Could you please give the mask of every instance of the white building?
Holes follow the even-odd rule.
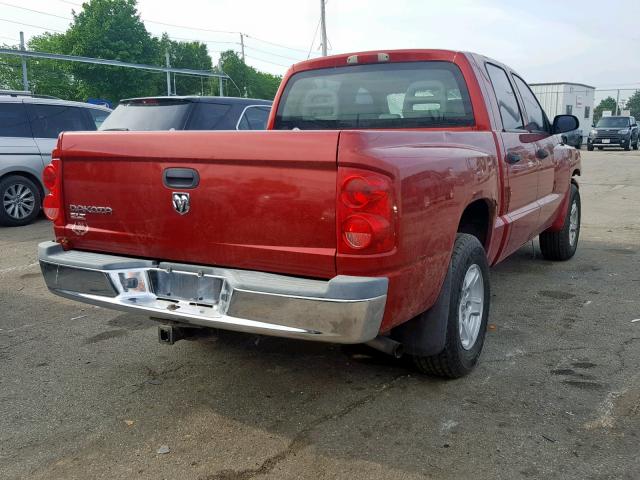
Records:
[[[570,114],[574,115],[579,119],[583,137],[585,142],[591,128],[593,121],[594,97],[595,87],[579,83],[561,82],[556,83],[545,83],[529,84],[537,97],[551,122],[555,116],[559,114]]]

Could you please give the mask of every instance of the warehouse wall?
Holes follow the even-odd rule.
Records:
[[[551,121],[557,114],[565,114],[569,113],[576,116],[580,122],[580,126],[585,142],[591,127],[593,120],[594,98],[595,92],[593,88],[589,88],[581,85],[567,84],[552,84],[548,85],[530,85],[533,91],[539,99],[541,105]]]

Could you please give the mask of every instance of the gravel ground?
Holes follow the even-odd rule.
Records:
[[[204,342],[180,342],[171,347],[157,344],[155,324],[145,318],[78,304],[48,294],[36,263],[36,243],[52,237],[50,225],[44,219],[26,228],[0,228],[0,478],[48,479],[129,478],[176,479],[400,479],[517,478],[640,479],[640,320],[640,251],[640,154],[636,152],[583,152],[583,226],[578,254],[566,264],[542,261],[538,248],[526,247],[492,270],[493,297],[488,338],[479,368],[465,379],[447,381],[421,376],[400,361],[394,362],[366,350],[228,333]]]

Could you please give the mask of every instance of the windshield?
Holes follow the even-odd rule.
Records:
[[[611,128],[620,128],[629,127],[630,123],[629,117],[603,117],[597,123],[596,127]]]
[[[189,108],[190,102],[175,100],[166,100],[149,99],[145,100],[130,102],[120,104],[104,121],[98,129],[102,131],[109,130],[152,131],[175,129],[180,130],[184,128],[185,123]]]
[[[464,126],[473,125],[474,119],[467,87],[457,66],[449,62],[432,61],[399,63],[358,65],[338,68],[306,71],[293,75],[286,85],[275,119],[275,129],[348,129]]]

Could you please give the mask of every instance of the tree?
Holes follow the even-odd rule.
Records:
[[[172,67],[202,70],[212,70],[212,60],[208,53],[206,44],[194,41],[192,42],[179,42],[171,40],[165,32],[160,39],[155,39],[156,43],[156,49],[158,56],[154,64],[164,65],[166,61],[165,52],[168,52],[170,56],[170,63]],[[198,78],[193,76],[175,75],[175,91],[181,95],[197,94],[211,94],[211,88],[209,80],[202,77]],[[156,81],[160,85],[156,88],[160,91],[166,91],[166,76],[162,74],[161,78],[157,78]]]
[[[593,117],[594,124],[598,122],[602,116],[602,111],[608,110],[614,112],[616,109],[616,100],[610,96],[602,100],[602,101],[595,107]]]
[[[17,90],[22,90],[23,87],[21,77],[21,69],[20,58],[13,56],[2,56],[0,59],[0,89]],[[18,45],[12,45],[2,44],[2,48],[18,49]]]
[[[212,70],[212,60],[204,43],[172,41],[166,33],[159,38],[151,36],[140,19],[136,6],[136,0],[87,0],[79,13],[73,12],[73,20],[65,33],[47,33],[31,38],[28,46],[29,50],[123,61],[158,66],[165,65],[165,52],[169,52],[171,65],[175,67],[202,70]],[[167,93],[165,74],[112,66],[30,58],[27,62],[27,66],[30,89],[36,93],[83,101],[90,97],[104,98],[116,103],[123,98],[162,95]],[[261,72],[245,64],[233,50],[221,54],[223,69],[234,81],[226,83],[225,94],[270,99],[275,96],[281,77]],[[178,94],[219,94],[217,80],[182,75],[171,75]],[[0,55],[0,88],[22,89],[20,57]]]
[[[640,90],[636,90],[632,96],[626,101],[625,109],[630,110],[630,115],[637,119],[635,120],[640,120]]]
[[[80,81],[73,73],[73,65],[67,62],[34,58],[27,61],[29,89],[35,93],[44,94],[66,99],[79,101],[83,100]],[[30,39],[28,46],[29,50],[50,53],[60,53],[65,51],[65,35],[58,33],[45,33]]]
[[[64,35],[61,46],[67,54],[107,59],[112,59],[141,64],[153,64],[158,59],[156,44],[146,29],[137,12],[135,0],[92,0],[83,4],[83,11],[74,15],[73,23]],[[91,97],[105,98],[115,102],[123,98],[155,93],[153,76],[157,74],[132,69],[79,63],[72,63],[71,72],[80,82],[80,92],[84,98]]]
[[[245,64],[235,51],[229,50],[222,53],[220,57],[223,71],[234,81],[227,88],[226,95],[248,96],[252,98],[269,99],[274,98],[281,81],[282,77],[258,71],[256,69]]]

